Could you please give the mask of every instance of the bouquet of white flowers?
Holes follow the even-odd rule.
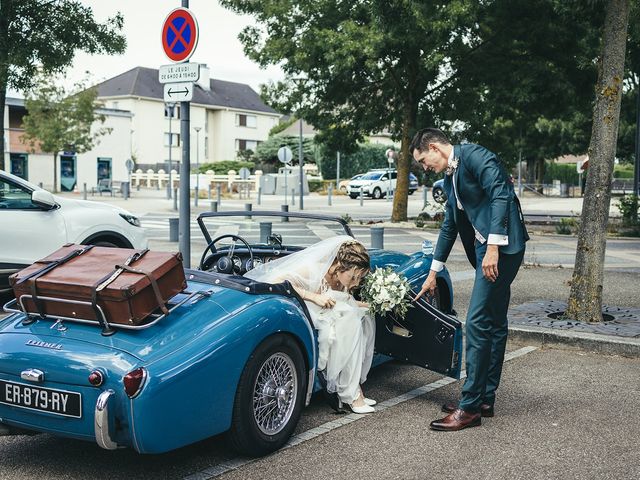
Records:
[[[376,269],[365,278],[364,284],[361,290],[361,297],[363,301],[368,303],[370,312],[374,315],[377,313],[382,314],[392,313],[400,317],[404,316],[411,303],[406,296],[410,289],[410,284],[404,276],[396,272],[390,267]]]

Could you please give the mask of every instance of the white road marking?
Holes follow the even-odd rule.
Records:
[[[335,429],[362,419],[369,416],[351,413],[291,437],[288,443],[279,450],[286,449],[323,435]],[[458,381],[458,380],[446,377],[385,401],[378,403],[375,408],[379,412],[400,404]],[[185,477],[184,480],[208,480],[219,476],[225,473],[240,468],[259,459],[239,457],[230,459],[212,467]],[[504,361],[510,361],[537,350],[535,346],[527,346],[506,354]],[[460,380],[466,378],[466,371],[462,371]]]

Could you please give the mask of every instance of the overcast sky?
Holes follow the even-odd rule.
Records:
[[[161,26],[168,13],[182,4],[179,0],[81,0],[83,4],[91,6],[98,21],[102,21],[119,11],[124,17],[124,34],[127,40],[127,47],[124,55],[110,56],[105,55],[93,56],[78,52],[72,67],[68,72],[66,84],[70,85],[83,78],[85,70],[91,72],[92,83],[96,83],[119,74],[137,66],[157,68],[161,65],[173,63],[165,56],[161,43]],[[190,0],[189,7],[196,17],[199,25],[199,43],[189,62],[207,63],[210,68],[211,78],[239,82],[248,84],[258,92],[259,85],[270,79],[275,80],[282,79],[283,74],[279,68],[273,67],[263,70],[245,56],[238,35],[244,26],[252,23],[252,17],[238,15],[231,11],[223,8],[214,0]]]

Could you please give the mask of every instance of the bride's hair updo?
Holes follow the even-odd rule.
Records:
[[[337,253],[334,263],[337,271],[343,272],[355,268],[359,270],[370,270],[370,258],[364,246],[360,242],[354,241],[345,241],[340,247]]]

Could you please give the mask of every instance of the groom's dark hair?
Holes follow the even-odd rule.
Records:
[[[440,130],[436,128],[425,128],[418,131],[413,138],[410,145],[410,152],[412,155],[415,149],[421,152],[425,150],[430,143],[439,143],[449,145],[450,142],[446,135]]]

